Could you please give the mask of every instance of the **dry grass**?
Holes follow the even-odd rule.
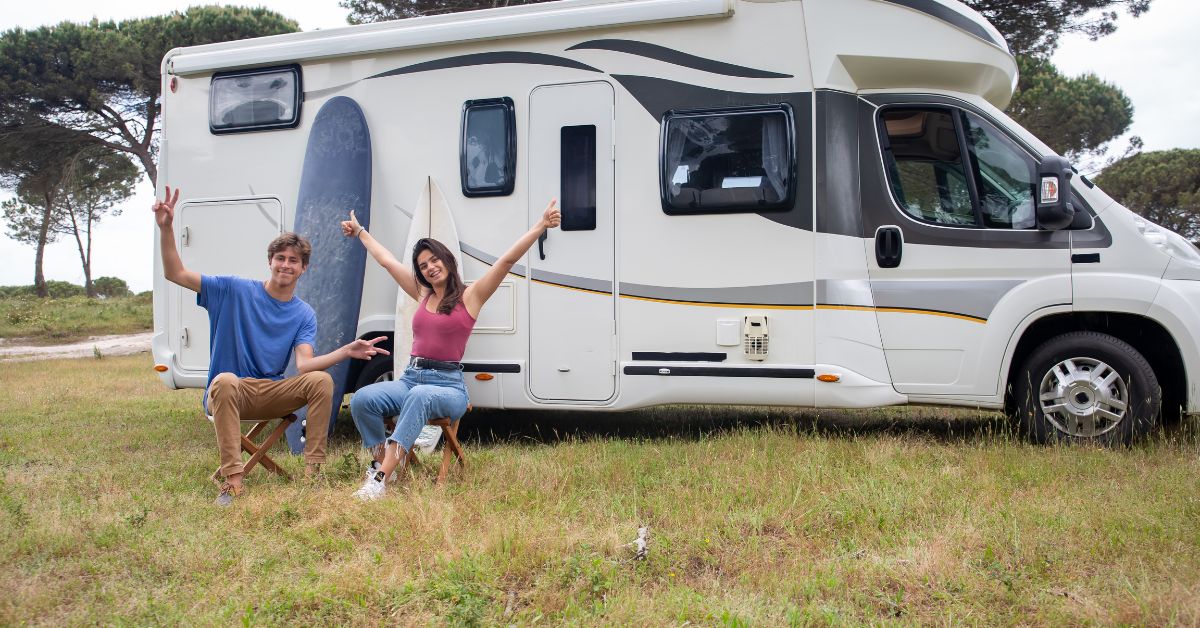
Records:
[[[149,292],[142,295],[101,299],[91,299],[81,296],[41,299],[34,297],[16,297],[0,298],[0,338],[23,343],[46,344],[64,344],[85,339],[94,335],[127,334],[151,330],[152,324],[152,298]]]
[[[255,472],[249,479],[250,492],[228,511],[211,506],[215,488],[205,478],[217,462],[210,425],[199,416],[197,391],[165,391],[143,355],[128,358],[0,364],[0,589],[0,624],[462,624],[531,623],[748,625],[873,623],[1074,624],[1197,624],[1200,620],[1200,451],[1193,425],[1132,450],[1030,447],[1011,438],[995,415],[927,409],[822,413],[746,408],[682,408],[629,414],[474,412],[462,427],[471,466],[442,490],[432,486],[427,468],[379,503],[359,504],[349,498],[362,474],[361,455],[348,417],[342,416],[324,481],[290,483]],[[649,558],[638,563],[627,546],[642,523],[651,526]],[[284,456],[287,467],[299,472],[301,461]]]

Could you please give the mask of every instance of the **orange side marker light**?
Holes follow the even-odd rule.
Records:
[[[480,381],[489,381],[495,378],[491,373],[477,373],[474,378]]]
[[[825,373],[817,376],[817,379],[822,382],[835,383],[840,381],[840,375],[835,374],[831,374]]]
[[[157,364],[153,367],[155,371],[160,373],[168,371],[168,366],[163,364]]]

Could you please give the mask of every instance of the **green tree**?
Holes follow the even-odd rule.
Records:
[[[1,207],[8,226],[8,235],[17,241],[35,246],[34,286],[39,297],[48,296],[44,272],[44,254],[46,245],[53,241],[57,234],[52,228],[55,221],[55,211],[60,201],[65,181],[70,178],[74,157],[80,148],[64,132],[45,128],[42,133],[34,134],[25,129],[20,140],[11,140],[12,134],[0,134],[0,186],[15,191],[16,197],[5,202]]]
[[[1096,183],[1110,195],[1128,208],[1155,223],[1172,230],[1193,241],[1200,240],[1200,149],[1175,149],[1140,153],[1121,160],[1108,167],[1095,179]]]
[[[32,30],[14,29],[0,34],[0,127],[11,134],[20,131],[37,134],[49,129],[64,132],[76,143],[98,145],[126,154],[139,162],[152,183],[156,183],[157,119],[160,113],[160,60],[172,48],[297,31],[297,23],[269,10],[232,7],[202,6],[167,15],[116,22],[64,23]]]
[[[90,146],[83,149],[76,157],[67,177],[63,182],[61,201],[53,214],[52,231],[72,237],[76,243],[84,275],[84,286],[87,296],[96,297],[97,293],[92,281],[92,257],[93,229],[105,214],[119,215],[121,210],[115,206],[128,199],[133,193],[133,188],[140,178],[140,172],[128,159],[103,147]]]
[[[1090,73],[1075,77],[1064,77],[1051,62],[1033,57],[1018,56],[1020,76],[1016,91],[1007,111],[1014,119],[1057,151],[1072,158],[1077,158],[1102,150],[1109,141],[1124,134],[1132,123],[1133,105],[1120,89]]]
[[[350,24],[361,24],[423,16],[499,7],[540,3],[550,0],[341,0],[338,5],[351,11],[347,19]]]
[[[962,0],[965,4],[979,12],[1003,34],[1012,52],[1016,55],[1047,58],[1055,51],[1060,36],[1066,33],[1082,33],[1094,40],[1115,32],[1119,14],[1121,9],[1136,17],[1149,10],[1152,0]]]

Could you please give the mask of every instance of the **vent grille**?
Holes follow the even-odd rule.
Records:
[[[769,349],[769,337],[766,316],[746,316],[743,327],[743,346],[745,357],[750,360],[761,361],[766,360]]]

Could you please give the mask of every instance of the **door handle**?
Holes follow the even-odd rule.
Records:
[[[902,233],[898,227],[883,227],[876,232],[875,247],[877,264],[881,268],[894,268],[899,266],[902,258],[903,240]]]
[[[544,251],[544,243],[548,237],[548,230],[544,230],[538,238],[539,254],[541,260],[546,260],[546,255]]]

